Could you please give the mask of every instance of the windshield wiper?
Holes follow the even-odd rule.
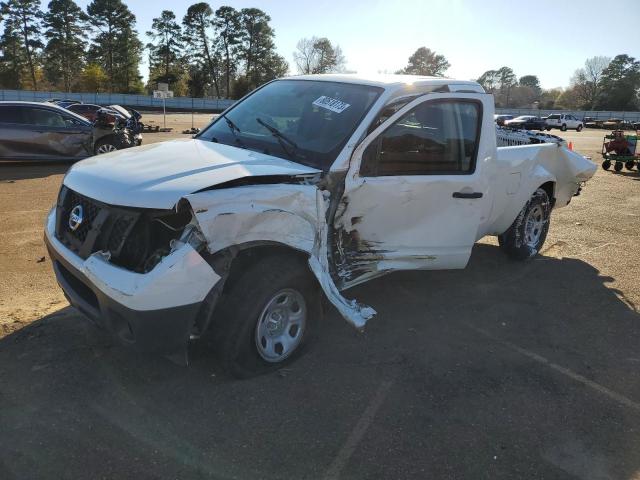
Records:
[[[258,117],[256,119],[257,122],[271,132],[271,133],[278,141],[284,151],[290,158],[294,158],[294,154],[287,149],[284,144],[286,142],[294,148],[294,152],[298,149],[298,145],[292,140],[286,136],[275,127],[265,122]]]
[[[229,118],[225,115],[227,114],[222,114],[221,116],[226,122],[226,123],[233,134],[236,140],[236,143],[240,145],[241,147],[246,149],[246,145],[244,143],[237,134],[242,133],[238,126]]]

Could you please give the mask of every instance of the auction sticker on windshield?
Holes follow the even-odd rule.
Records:
[[[350,105],[350,104],[341,101],[330,97],[325,96],[321,96],[313,102],[313,106],[314,105],[324,108],[337,113],[340,113],[347,109]]]

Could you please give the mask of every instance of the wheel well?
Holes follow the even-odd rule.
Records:
[[[99,138],[95,141],[94,146],[99,145],[99,144],[108,140],[110,140],[113,144],[116,137],[117,136],[111,133],[110,133]]]
[[[301,266],[307,265],[309,254],[283,244],[271,243],[269,244],[251,244],[236,246],[232,247],[233,258],[229,267],[229,271],[227,279],[225,283],[225,289],[232,287],[234,283],[247,268],[261,260],[269,256],[289,256],[293,261],[300,262]]]
[[[543,184],[539,187],[546,191],[547,194],[552,203],[553,203],[555,199],[554,197],[555,183],[551,181],[550,181]]]

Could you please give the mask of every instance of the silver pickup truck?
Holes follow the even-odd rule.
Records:
[[[260,87],[223,113],[195,138],[152,144],[87,159],[73,166],[64,179],[57,203],[47,218],[45,237],[57,278],[72,305],[109,330],[125,344],[160,353],[185,364],[188,343],[209,329],[220,361],[231,374],[242,377],[278,367],[295,356],[321,317],[321,301],[324,296],[354,328],[362,329],[376,310],[346,297],[347,288],[396,270],[462,269],[467,265],[474,242],[487,235],[498,236],[501,248],[512,258],[524,260],[536,255],[544,243],[553,209],[567,205],[597,168],[591,161],[557,143],[497,148],[493,98],[474,82],[428,77],[396,76],[313,75],[280,79]]]

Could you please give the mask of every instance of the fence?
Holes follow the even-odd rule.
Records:
[[[163,104],[162,99],[155,99],[151,96],[143,95],[96,93],[70,93],[43,91],[9,90],[0,90],[0,101],[34,101],[39,102],[54,98],[67,99],[102,105],[109,105],[116,104],[142,108],[151,108],[155,109],[162,108]],[[617,118],[632,122],[640,122],[640,112],[553,110],[546,110],[515,108],[497,108],[496,113],[500,114],[545,116],[551,114],[565,113],[574,115],[579,119],[586,117],[592,117],[597,120],[607,120],[611,118]],[[189,111],[193,110],[210,111],[221,111],[232,105],[236,101],[229,99],[213,99],[182,97],[166,98],[166,109]]]
[[[552,114],[570,114],[581,120],[585,117],[591,117],[597,120],[607,120],[612,118],[616,118],[631,122],[640,122],[640,112],[608,111],[588,111],[566,110],[552,110],[513,108],[496,108],[496,114],[507,114],[516,116],[525,115],[546,116]]]
[[[151,96],[145,95],[94,93],[69,93],[45,91],[0,90],[0,101],[32,101],[41,102],[53,98],[75,100],[87,103],[102,105],[110,105],[115,104],[141,108],[163,108],[163,99],[155,99]],[[236,100],[226,99],[211,99],[184,97],[166,98],[166,109],[192,111],[190,110],[221,111],[233,104]]]

